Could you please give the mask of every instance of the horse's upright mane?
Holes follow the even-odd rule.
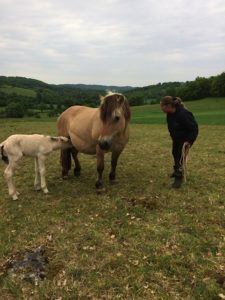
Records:
[[[100,98],[101,100],[100,112],[100,116],[103,122],[105,123],[111,116],[113,111],[117,108],[121,106],[123,110],[126,121],[129,121],[130,119],[131,114],[128,102],[125,96],[119,93],[116,93],[108,92],[106,96]]]

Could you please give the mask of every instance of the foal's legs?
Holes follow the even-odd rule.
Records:
[[[40,182],[41,181],[40,176],[38,161],[38,159],[39,158],[35,157],[35,177],[34,186],[36,191],[37,189],[37,191],[41,189]]]
[[[74,174],[74,176],[80,176],[80,174],[81,168],[80,163],[77,156],[78,155],[78,151],[73,147],[71,150],[71,153],[75,163]]]
[[[45,156],[43,155],[39,156],[38,157],[38,164],[40,176],[41,186],[41,188],[46,195],[48,193],[48,189],[47,188],[45,175],[46,171],[45,166]]]
[[[64,179],[68,179],[68,174],[71,167],[71,149],[63,149],[62,151],[61,149],[61,154],[60,158],[62,169],[62,178]]]
[[[13,178],[14,173],[17,166],[17,165],[16,161],[10,161],[9,159],[9,163],[4,172],[4,176],[6,180],[8,187],[9,196],[11,196],[13,200],[17,200],[18,198],[18,194],[20,194],[16,191],[16,187]]]
[[[97,189],[101,189],[103,187],[103,183],[102,176],[104,168],[104,153],[98,146],[97,148],[97,152],[96,150],[97,158],[97,166],[98,178],[95,185]]]
[[[109,175],[109,179],[112,183],[114,181],[116,177],[116,172],[115,174],[118,159],[120,154],[122,153],[120,152],[112,152],[111,159],[111,169]]]

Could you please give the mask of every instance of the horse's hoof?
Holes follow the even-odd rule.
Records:
[[[96,189],[101,189],[103,186],[102,181],[96,181],[95,185]]]
[[[40,186],[36,186],[34,187],[36,191],[40,191],[41,189],[41,187]]]
[[[114,181],[116,177],[115,174],[116,173],[110,173],[109,175],[109,179],[110,181]]]
[[[106,192],[106,188],[104,187],[100,187],[102,188],[97,188],[96,191],[97,194],[104,194]]]
[[[62,176],[63,181],[64,180],[68,180],[69,176],[67,175],[63,175],[65,176]]]
[[[111,183],[109,184],[113,184],[112,185],[117,183],[117,180],[115,179],[112,180],[111,178],[109,182]]]
[[[75,170],[74,168],[74,175],[75,177],[79,177],[81,173],[80,170]]]
[[[13,202],[14,201],[18,200],[18,198],[17,194],[14,194],[12,197]]]

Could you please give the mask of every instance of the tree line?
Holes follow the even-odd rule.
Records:
[[[99,96],[106,94],[101,85],[102,90],[93,90],[93,86],[89,91],[87,86],[78,88],[73,85],[51,85],[38,80],[21,77],[12,77],[0,76],[0,117],[16,117],[31,116],[40,117],[42,112],[46,112],[48,116],[56,116],[68,107],[74,105],[85,105],[95,107],[99,106]],[[212,76],[208,78],[198,77],[194,81],[180,82],[168,82],[137,88],[130,88],[122,91],[127,98],[131,106],[151,104],[158,103],[163,96],[168,95],[181,97],[184,101],[197,100],[209,97],[225,97],[225,71],[221,74],[216,76]],[[116,90],[116,86],[114,91],[121,91],[121,87]],[[27,92],[32,91],[32,93]]]
[[[163,96],[168,95],[180,97],[183,101],[192,101],[201,99],[209,97],[225,97],[225,71],[222,74],[215,76],[209,78],[199,77],[192,81],[182,82],[176,82],[160,83],[141,88],[138,88],[125,93],[128,98],[131,105],[141,105],[158,103]]]

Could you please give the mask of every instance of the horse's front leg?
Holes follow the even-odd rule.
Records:
[[[45,162],[45,158],[47,158],[43,155],[39,155],[41,156],[38,156],[38,165],[40,177],[41,188],[46,195],[48,193],[48,189],[47,187],[45,175],[46,173]]]
[[[121,152],[112,152],[111,161],[111,169],[109,175],[109,180],[113,183],[115,181],[116,177],[116,169],[119,156]]]
[[[14,173],[17,166],[15,162],[9,162],[9,163],[4,172],[4,174],[8,187],[9,196],[11,196],[13,200],[17,200],[18,198],[18,194],[20,193],[17,193],[13,178]]]
[[[97,148],[97,152],[96,150],[97,160],[97,167],[98,177],[95,185],[97,189],[101,189],[103,187],[103,183],[102,176],[104,169],[104,151],[102,151],[99,147],[98,145]]]

